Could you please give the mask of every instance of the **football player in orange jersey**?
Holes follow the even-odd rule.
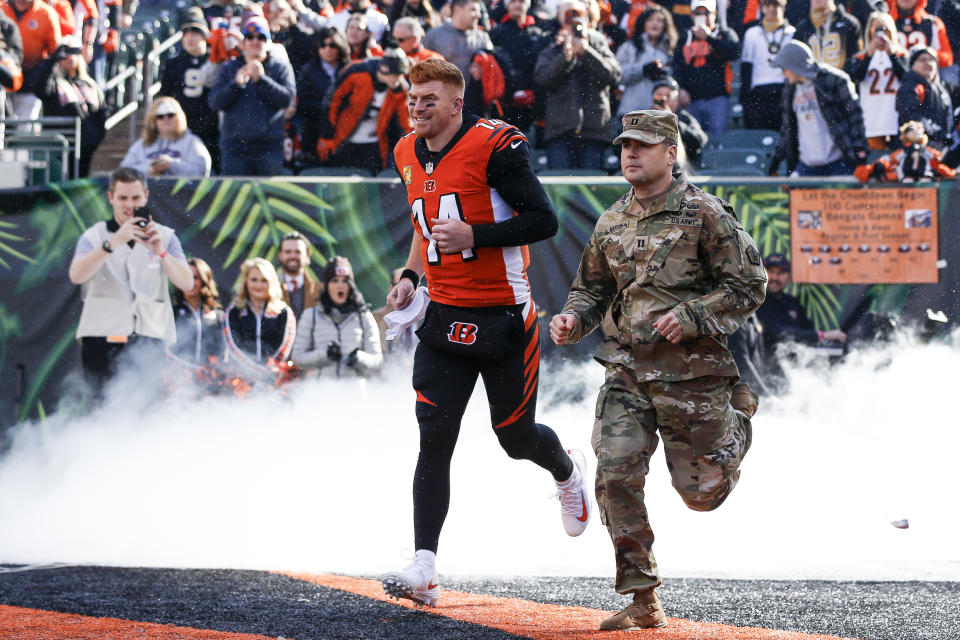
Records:
[[[382,581],[387,594],[431,606],[438,600],[435,554],[449,502],[451,459],[466,406],[479,376],[484,380],[493,428],[503,449],[513,459],[528,459],[550,472],[557,484],[564,527],[570,536],[580,535],[589,521],[590,497],[586,488],[585,459],[580,451],[565,451],[552,429],[535,421],[539,360],[539,335],[536,312],[525,270],[528,263],[526,244],[553,237],[558,225],[552,206],[530,165],[527,140],[513,125],[463,114],[464,78],[456,66],[440,59],[429,59],[412,66],[407,104],[414,132],[401,139],[394,150],[397,170],[406,186],[414,228],[411,250],[400,282],[390,291],[387,302],[394,308],[408,307],[425,272],[430,296],[414,360],[413,381],[420,434],[420,451],[414,479],[415,559],[406,569],[388,574]]]

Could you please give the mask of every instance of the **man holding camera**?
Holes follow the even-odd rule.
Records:
[[[176,334],[168,282],[185,291],[193,288],[193,273],[185,259],[181,245],[172,228],[154,222],[146,209],[148,194],[145,175],[133,168],[119,168],[111,176],[107,194],[114,213],[112,220],[98,222],[84,232],[78,241],[69,272],[71,282],[82,286],[83,307],[76,335],[81,342],[81,358],[84,373],[98,391],[115,371],[118,358],[133,344],[161,345],[175,342]]]
[[[739,40],[735,31],[717,22],[717,0],[694,0],[689,4],[694,26],[681,36],[674,54],[673,70],[680,87],[680,103],[688,106],[690,113],[700,122],[711,137],[717,138],[729,129],[729,102],[730,90],[728,79],[732,63],[740,57]]]
[[[558,19],[561,25],[555,36],[553,46],[548,46],[540,53],[533,73],[538,94],[545,96],[545,123],[544,138],[549,169],[602,169],[605,153],[609,145],[609,122],[611,117],[610,88],[619,82],[622,72],[621,66],[607,44],[606,37],[589,26],[586,7],[582,2],[563,3]]]

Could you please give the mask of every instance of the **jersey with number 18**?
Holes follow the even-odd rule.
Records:
[[[477,247],[454,254],[440,254],[431,233],[432,219],[459,219],[471,225],[495,223],[510,219],[517,214],[490,183],[489,176],[502,174],[507,165],[520,161],[527,162],[526,139],[517,128],[498,120],[477,119],[474,123],[467,123],[441,154],[430,154],[424,142],[412,132],[399,141],[394,152],[397,169],[406,187],[414,229],[423,239],[421,252],[431,299],[442,304],[467,307],[484,307],[520,304],[530,299],[530,287],[526,272],[529,260],[527,247]]]

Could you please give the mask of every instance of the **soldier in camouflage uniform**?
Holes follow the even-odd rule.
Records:
[[[653,536],[644,502],[645,475],[661,434],[674,487],[692,510],[709,511],[720,505],[737,483],[741,461],[751,442],[750,418],[756,410],[756,397],[742,381],[725,341],[764,300],[766,277],[755,241],[740,226],[730,205],[673,175],[679,136],[675,114],[661,111],[634,111],[623,116],[624,132],[613,142],[620,145],[623,174],[633,187],[601,216],[585,249],[578,273],[562,312],[551,320],[551,336],[558,345],[579,341],[599,325],[609,307],[618,332],[604,340],[594,357],[606,366],[606,379],[599,393],[592,444],[598,459],[596,491],[600,513],[614,544],[617,565],[616,590],[635,595],[627,608],[602,622],[600,629],[626,629],[667,625],[655,588],[661,583],[652,549]]]

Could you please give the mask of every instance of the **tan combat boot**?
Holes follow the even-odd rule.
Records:
[[[746,382],[740,380],[732,386],[732,393],[730,403],[731,407],[740,411],[750,418],[757,412],[759,400],[758,397],[750,388]]]
[[[621,611],[603,620],[600,625],[599,630],[623,630],[664,627],[668,625],[665,614],[655,589],[648,589],[635,592],[633,602]]]

